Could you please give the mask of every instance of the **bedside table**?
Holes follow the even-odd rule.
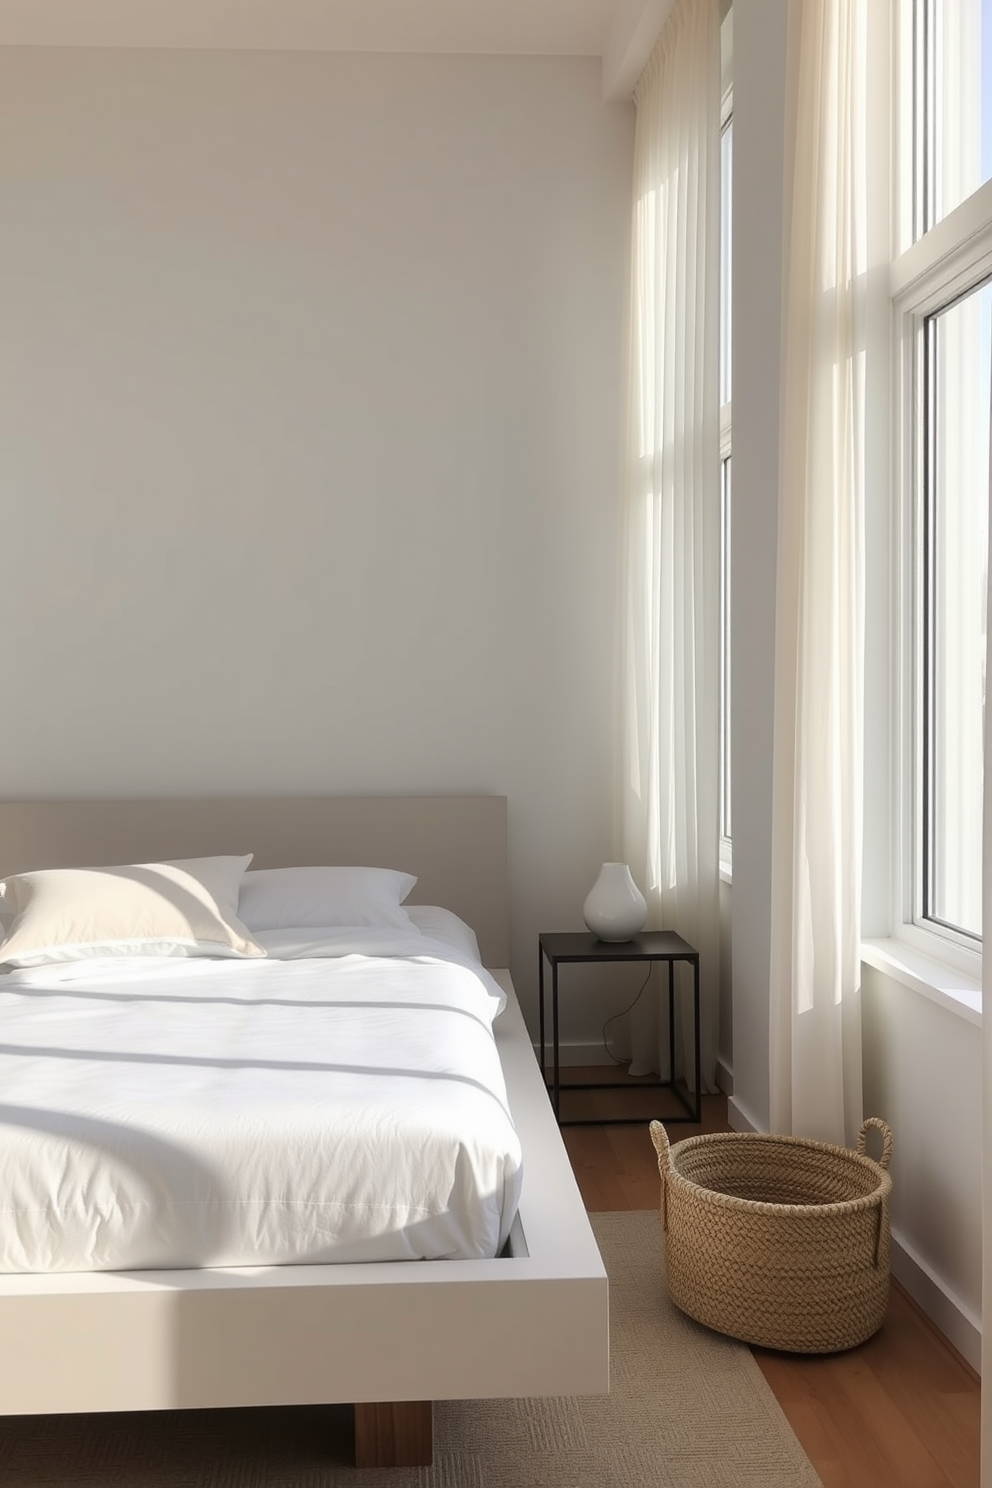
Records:
[[[656,962],[668,964],[669,1074],[667,1079],[640,1081],[634,1086],[616,1081],[570,1084],[564,1088],[596,1090],[627,1088],[669,1088],[685,1112],[681,1115],[663,1118],[667,1122],[699,1122],[701,1118],[699,952],[673,931],[645,931],[624,942],[605,942],[590,933],[542,933],[539,937],[539,984],[541,1071],[551,1095],[554,1112],[560,1125],[641,1123],[645,1117],[586,1118],[563,1120],[560,1113],[561,1095],[559,1025],[559,965],[572,963],[593,964],[599,963]],[[694,1049],[695,1098],[691,1105],[675,1084],[675,997],[674,970],[676,962],[689,963],[693,969]],[[546,1010],[545,963],[551,968],[553,1080],[547,1084],[545,1014]]]

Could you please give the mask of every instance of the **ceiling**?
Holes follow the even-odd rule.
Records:
[[[605,98],[628,97],[672,0],[0,0],[0,45],[155,47],[586,56],[602,59]]]

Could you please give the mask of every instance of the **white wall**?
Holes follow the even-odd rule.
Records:
[[[729,1094],[733,1094],[733,1037],[732,926],[732,888],[729,882],[721,880],[719,894],[719,948],[720,952],[717,1066],[717,1087]]]
[[[865,1113],[882,1115],[893,1131],[893,1271],[977,1371],[981,1366],[982,1263],[981,1100],[982,1043],[980,1027],[866,965],[862,985]]]
[[[537,930],[581,927],[581,902],[609,846],[615,589],[614,544],[633,121],[632,105],[603,105],[599,63],[583,60],[0,49],[0,539],[3,545],[0,795],[492,791],[510,797],[514,974],[528,1004],[536,986]]]
[[[789,0],[734,0],[734,282],[733,698],[732,1044],[721,1029],[721,1055],[733,1068],[732,1125],[768,1130],[768,993],[770,964],[772,727],[780,376],[780,320],[786,39]],[[977,1369],[981,1307],[981,1084],[980,1029],[867,965],[862,971],[864,1114],[882,1116],[893,1129],[893,1271]],[[879,767],[878,737],[887,728],[888,690],[877,647],[870,652],[866,726],[875,738],[866,775],[869,827],[866,860],[866,934],[885,935],[891,901],[882,861],[892,845],[887,825],[888,770]],[[886,625],[888,525],[884,507],[869,513],[869,623]],[[874,480],[871,492],[885,491],[886,481]]]

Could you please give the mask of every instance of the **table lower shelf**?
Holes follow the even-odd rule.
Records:
[[[580,1070],[573,1068],[561,1071],[559,1125],[600,1125],[641,1124],[657,1119],[669,1124],[677,1123],[696,1124],[701,1121],[701,1103],[681,1080],[672,1081],[636,1076],[598,1080],[595,1067]],[[549,1097],[554,1104],[553,1071],[547,1070],[546,1081]]]

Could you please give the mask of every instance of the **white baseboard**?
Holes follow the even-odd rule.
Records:
[[[716,1083],[718,1090],[729,1097],[733,1097],[734,1089],[734,1081],[732,1069],[722,1058],[718,1058],[716,1069]]]
[[[981,1319],[947,1287],[905,1239],[892,1232],[891,1272],[938,1329],[976,1372],[981,1374]]]
[[[731,1095],[728,1099],[728,1123],[732,1130],[743,1132],[759,1132],[764,1129],[756,1122],[752,1118],[738,1101]]]

